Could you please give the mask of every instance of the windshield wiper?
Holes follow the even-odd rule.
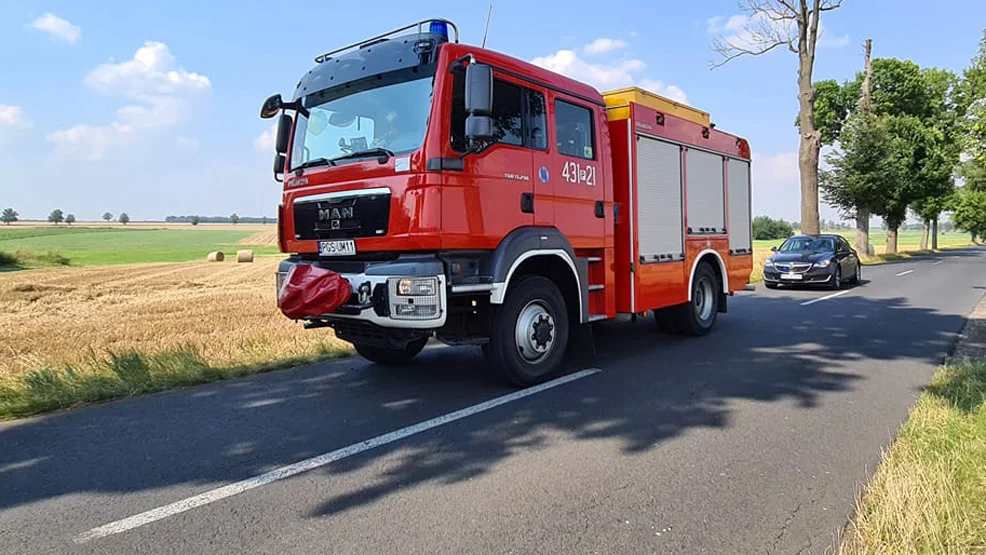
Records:
[[[391,157],[395,156],[395,153],[385,148],[376,147],[368,149],[354,152],[332,158],[330,161],[333,162],[371,157],[377,157],[381,164],[386,162]]]
[[[296,167],[295,167],[293,171],[297,171],[302,170],[308,168],[322,166],[335,166],[334,159],[328,159],[324,157],[320,157],[305,162]]]

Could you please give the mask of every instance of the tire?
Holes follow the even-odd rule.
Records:
[[[852,285],[857,285],[861,283],[862,278],[861,277],[861,262],[857,261],[855,273],[851,281]]]
[[[717,318],[719,307],[719,298],[721,294],[721,286],[715,272],[709,264],[703,263],[698,266],[692,281],[691,301],[674,307],[676,324],[682,334],[696,336],[706,335],[713,327]]]
[[[778,288],[778,284],[774,283],[764,282],[766,288],[771,289],[776,289]]]
[[[675,312],[675,307],[668,307],[668,308],[653,310],[655,322],[659,331],[669,334],[680,334],[681,332],[678,327]]]
[[[489,342],[485,347],[484,352],[491,368],[504,380],[514,385],[525,387],[546,381],[554,377],[560,370],[567,346],[569,330],[569,323],[567,307],[559,290],[553,282],[541,276],[526,276],[511,285],[504,303],[494,310]]]
[[[410,342],[405,349],[391,349],[382,347],[354,344],[355,349],[361,356],[374,363],[389,366],[393,366],[407,364],[417,355],[422,351],[427,342],[428,338],[427,337]]]
[[[829,285],[832,290],[840,290],[842,287],[842,282],[841,267],[837,262],[833,272],[832,280]]]

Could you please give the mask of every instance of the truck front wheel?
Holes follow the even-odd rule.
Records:
[[[561,293],[553,282],[541,276],[525,276],[512,285],[504,303],[495,309],[490,334],[490,341],[484,350],[490,365],[500,376],[510,383],[525,387],[546,381],[556,375],[562,363],[567,345],[569,325],[567,309]]]
[[[427,342],[427,337],[410,342],[404,349],[395,349],[366,345],[354,344],[356,351],[363,357],[372,362],[383,365],[399,365],[409,363],[415,356],[421,352]]]

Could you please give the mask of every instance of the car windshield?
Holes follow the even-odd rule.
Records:
[[[788,239],[782,244],[778,250],[783,253],[812,252],[835,252],[835,243],[833,239],[829,237],[814,238],[812,237],[793,237]]]
[[[349,93],[343,92],[315,105],[306,105],[310,113],[308,117],[298,114],[298,122],[295,128],[291,164],[292,170],[312,160],[333,158],[376,148],[398,153],[413,151],[421,145],[426,130],[432,95],[432,75],[416,76],[412,79]]]

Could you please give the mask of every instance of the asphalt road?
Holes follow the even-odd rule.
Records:
[[[386,369],[354,359],[129,400],[0,425],[0,553],[374,553],[825,553],[844,525],[861,486],[986,287],[986,250],[970,249],[863,269],[865,283],[831,299],[829,291],[759,291],[734,296],[715,333],[701,339],[660,335],[650,321],[608,323],[597,327],[595,371],[570,374],[567,383],[475,407],[513,391],[495,382],[476,348],[429,348],[407,369]]]

